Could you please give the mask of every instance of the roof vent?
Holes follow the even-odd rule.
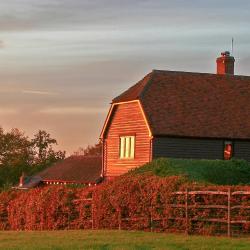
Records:
[[[226,52],[222,52],[220,57],[218,57],[216,61],[217,63],[217,74],[229,74],[234,75],[234,64],[235,60],[233,56],[230,56],[230,52],[228,51],[224,51]]]

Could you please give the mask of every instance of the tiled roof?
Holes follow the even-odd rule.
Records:
[[[219,75],[215,74],[166,71],[155,70],[138,83],[113,100],[114,103],[138,99],[140,100],[150,126],[153,135],[172,136],[202,137],[213,138],[227,138],[250,139],[250,76]]]
[[[41,177],[43,181],[63,181],[67,182],[88,183],[99,183],[102,172],[102,162],[101,157],[95,157],[75,156],[71,156],[57,163],[37,174],[37,176]]]
[[[114,99],[113,98],[113,103],[116,102],[123,102],[138,99],[145,87],[148,83],[150,80],[152,76],[152,73],[149,73],[141,80],[126,91],[124,92],[119,96]]]

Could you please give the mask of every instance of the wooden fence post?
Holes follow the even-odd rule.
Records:
[[[91,206],[92,220],[92,231],[94,228],[94,207],[93,196],[91,202]]]
[[[68,212],[68,214],[67,218],[68,216],[67,220],[68,224],[67,222],[67,230],[71,229],[70,228],[70,212]]]
[[[121,208],[118,208],[118,229],[121,230]]]
[[[153,219],[152,216],[153,218],[152,213],[152,204],[150,207],[150,230],[152,233],[153,229]]]
[[[228,216],[227,221],[228,226],[227,231],[228,237],[231,237],[232,233],[231,232],[231,190],[232,189],[228,188],[228,214],[227,218]]]
[[[189,225],[188,210],[188,189],[186,189],[185,194],[185,216],[186,230],[186,234],[189,234]]]

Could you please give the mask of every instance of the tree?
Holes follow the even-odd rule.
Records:
[[[17,181],[22,172],[24,171],[28,172],[31,168],[30,166],[32,165],[33,159],[32,147],[31,143],[28,138],[22,132],[17,129],[13,129],[9,132],[4,132],[2,128],[0,128],[0,188],[6,186],[10,186]]]
[[[85,149],[81,147],[77,150],[79,151],[74,152],[74,155],[91,156],[101,156],[102,154],[102,143],[100,142],[98,143],[93,146],[88,145]]]
[[[22,132],[17,129],[13,129],[9,132],[5,133],[1,127],[0,132],[0,164],[6,166],[27,165],[31,163],[33,157],[32,154],[32,149],[31,142],[27,139],[29,138],[25,136],[23,132]]]
[[[36,158],[38,162],[42,163],[49,163],[54,162],[60,159],[64,159],[65,157],[65,151],[54,151],[53,149],[53,145],[57,145],[57,143],[56,139],[52,138],[51,138],[50,134],[43,130],[39,130],[37,134],[34,135],[34,139],[31,140],[32,144],[34,148],[35,158]]]
[[[24,133],[17,129],[13,129],[9,132],[5,132],[0,126],[0,188],[6,186],[10,186],[17,182],[23,171],[28,175],[33,175],[46,167],[59,160],[65,158],[65,151],[55,151],[52,147],[57,144],[55,139],[51,138],[50,134],[43,130],[39,130],[33,139],[29,139]]]

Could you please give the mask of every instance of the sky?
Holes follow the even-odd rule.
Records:
[[[66,150],[68,155],[82,147],[98,143],[99,136],[112,99],[137,82],[153,69],[215,73],[215,61],[222,51],[231,50],[231,41],[234,37],[234,54],[236,61],[236,74],[245,75],[250,75],[250,0],[242,0],[126,0],[0,0],[0,125],[7,131],[13,128],[18,128],[31,138],[40,129],[44,129],[57,139],[59,149]]]

